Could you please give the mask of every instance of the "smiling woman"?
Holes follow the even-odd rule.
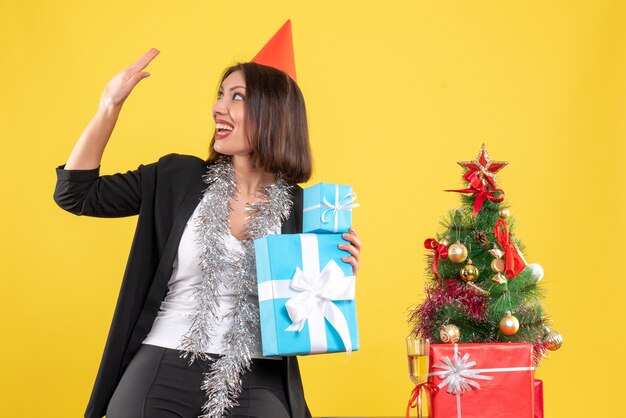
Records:
[[[217,125],[207,160],[173,153],[154,163],[140,166],[137,170],[102,176],[98,173],[101,158],[123,104],[135,85],[149,74],[143,70],[159,52],[153,49],[112,79],[103,92],[100,109],[79,139],[67,163],[58,167],[54,199],[60,207],[78,215],[113,217],[139,215],[135,237],[98,375],[85,416],[114,418],[233,417],[302,418],[311,416],[305,400],[296,357],[266,357],[262,356],[253,240],[270,234],[302,232],[302,190],[296,183],[308,180],[312,170],[304,99],[295,81],[295,65],[286,71],[266,55],[263,62],[242,63],[226,69],[212,113]],[[343,260],[358,271],[360,242],[353,231],[342,237],[350,243],[339,246],[350,254]],[[291,34],[288,22],[278,33]]]
[[[244,104],[245,94],[245,80],[241,71],[235,71],[223,80],[218,94],[218,98],[213,108],[213,115],[216,125],[216,130],[212,149],[221,154],[232,155],[247,155],[251,150],[250,144],[245,131],[245,108]]]
[[[213,116],[216,122],[216,132],[210,146],[209,161],[217,161],[221,155],[248,150],[251,163],[268,172],[283,172],[288,180],[297,183],[306,181],[311,177],[312,165],[305,102],[301,91],[295,81],[283,71],[264,65],[250,62],[240,64],[227,68],[223,75],[217,101],[213,108]]]

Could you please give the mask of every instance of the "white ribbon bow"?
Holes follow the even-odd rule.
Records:
[[[480,384],[472,379],[485,380],[493,380],[494,376],[485,376],[480,374],[482,370],[478,369],[472,370],[476,365],[476,361],[468,361],[469,357],[469,353],[465,353],[462,357],[460,353],[456,352],[451,360],[448,356],[441,359],[444,364],[436,364],[432,367],[442,369],[444,371],[433,372],[432,375],[441,377],[444,380],[439,384],[439,388],[443,388],[447,385],[447,392],[452,394],[459,395],[464,392],[472,390],[472,387],[480,390]]]
[[[334,260],[330,260],[321,272],[314,274],[297,268],[291,282],[290,287],[300,293],[286,301],[286,307],[292,323],[286,330],[300,332],[308,320],[312,352],[323,352],[327,350],[324,319],[328,321],[337,331],[345,347],[347,352],[352,352],[352,347],[349,328],[345,317],[342,312],[333,302],[339,300],[353,300],[355,296],[355,276],[344,276],[341,269]]]
[[[346,211],[361,205],[353,202],[357,199],[357,194],[353,192],[345,194],[343,197],[339,198],[339,185],[335,185],[335,199],[334,204],[330,203],[324,195],[322,203],[304,209],[305,212],[321,208],[328,208],[322,212],[321,218],[321,222],[325,224],[329,222],[334,218],[334,231],[338,232],[338,224],[339,220],[338,211],[342,210]]]

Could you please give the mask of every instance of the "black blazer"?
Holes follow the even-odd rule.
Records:
[[[194,156],[170,154],[151,164],[139,166],[135,171],[99,176],[99,168],[88,170],[65,170],[63,164],[56,169],[57,177],[54,200],[62,208],[74,214],[101,217],[118,217],[139,215],[135,232],[110,330],[92,393],[85,414],[85,418],[100,418],[104,416],[111,397],[126,368],[150,330],[166,292],[174,260],[184,228],[201,198],[207,185],[201,180],[207,169],[206,162]],[[284,374],[292,416],[298,418],[311,416],[305,401],[300,374],[296,357],[283,357]],[[292,212],[282,226],[282,233],[298,233],[302,231],[302,188],[294,186]]]

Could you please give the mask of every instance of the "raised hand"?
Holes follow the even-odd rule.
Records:
[[[120,108],[134,87],[144,78],[150,76],[149,72],[143,71],[146,67],[160,52],[158,49],[152,48],[144,54],[134,63],[130,65],[112,78],[106,86],[100,100],[100,109],[107,108]]]

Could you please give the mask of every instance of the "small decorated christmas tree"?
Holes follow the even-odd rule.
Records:
[[[514,234],[514,220],[504,200],[504,192],[496,183],[496,174],[509,163],[501,161],[491,161],[483,144],[476,161],[458,162],[465,170],[463,178],[468,184],[467,188],[447,191],[462,193],[462,207],[450,211],[443,223],[445,230],[435,238],[426,239],[425,246],[429,251],[427,273],[430,279],[426,286],[425,301],[412,311],[410,318],[413,335],[429,339],[433,343],[482,343],[525,342],[532,343],[535,366],[539,363],[549,350],[556,350],[562,345],[562,336],[548,327],[549,321],[541,304],[542,295],[540,284],[544,274],[542,267],[538,264],[528,264],[524,258],[522,242]]]

